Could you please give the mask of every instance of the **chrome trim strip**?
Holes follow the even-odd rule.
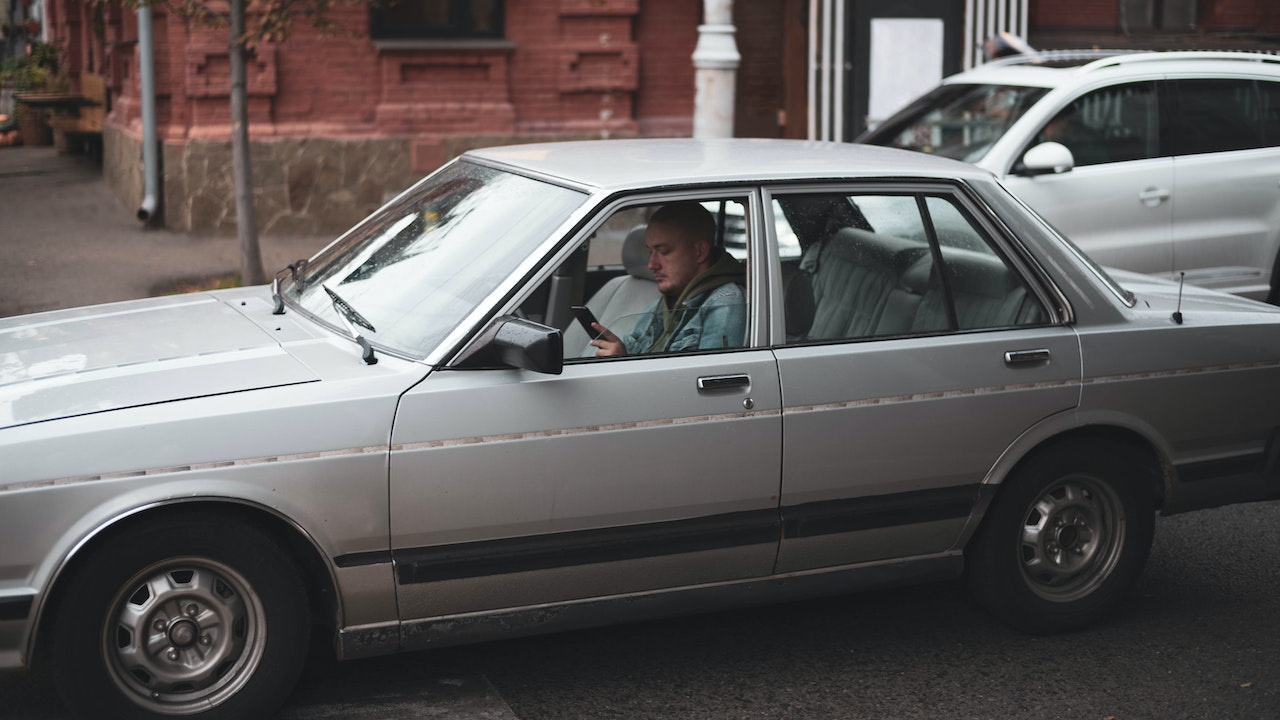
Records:
[[[643,429],[694,424],[740,420],[780,415],[782,411],[777,409],[719,414],[616,423],[604,425],[588,426],[487,436],[426,441],[392,445],[391,450],[395,452],[491,443],[506,442],[590,434],[623,430]]]
[[[822,412],[860,407],[896,404],[921,401],[980,396],[1006,392],[1036,390],[1074,386],[1080,383],[1075,379],[1018,384],[907,394],[804,406],[799,406],[784,409],[784,415],[791,415],[815,412]]]
[[[1253,362],[1226,364],[1202,367],[1146,372],[1128,373],[1083,379],[1083,385],[1095,385],[1144,379],[1150,379],[1233,371],[1263,369],[1280,367],[1280,360],[1266,360]]]
[[[112,480],[195,471],[375,454],[563,437],[627,430],[646,429],[840,410],[854,408],[1057,388],[1079,385],[1085,386],[1213,373],[1275,368],[1280,366],[1280,359],[1149,372],[1129,373],[1089,378],[1013,384],[868,398],[779,409],[726,413],[565,428],[539,431],[433,440],[384,446],[380,445],[201,463],[5,484],[0,484],[0,493],[105,480]]]
[[[0,493],[108,480],[114,480],[234,467],[251,466],[274,463],[288,463],[316,459],[386,453],[388,448],[383,445],[320,451],[254,458],[221,461],[162,467],[157,467],[109,473],[58,478],[6,484],[0,484]]]

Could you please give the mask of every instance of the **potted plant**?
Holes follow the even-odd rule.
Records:
[[[0,66],[0,81],[12,86],[15,93],[55,91],[60,81],[57,70],[57,52],[50,43],[28,42],[26,55],[9,61]],[[23,143],[30,145],[52,145],[52,134],[44,116],[44,111],[19,102],[15,113]]]

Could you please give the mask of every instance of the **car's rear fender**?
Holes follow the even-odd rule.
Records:
[[[1169,460],[1170,450],[1164,440],[1149,424],[1134,416],[1110,411],[1085,411],[1073,409],[1049,416],[1022,434],[1004,451],[983,480],[979,499],[969,520],[958,540],[956,548],[964,547],[980,525],[987,509],[1007,478],[1030,457],[1055,444],[1082,439],[1131,447],[1147,461],[1143,464],[1149,471],[1147,477],[1135,480],[1146,484],[1156,506],[1164,511],[1174,480],[1174,472]]]

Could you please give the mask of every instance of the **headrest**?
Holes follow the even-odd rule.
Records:
[[[942,252],[948,272],[948,281],[953,293],[1003,299],[1018,283],[999,258],[984,253],[956,248],[944,248]],[[902,281],[907,288],[919,294],[927,292],[936,279],[933,275],[932,257],[925,256],[915,263],[903,274]]]
[[[632,277],[653,281],[654,277],[648,266],[650,255],[649,249],[645,244],[645,225],[638,225],[626,235],[622,248],[622,262],[627,273]]]

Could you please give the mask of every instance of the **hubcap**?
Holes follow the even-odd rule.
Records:
[[[1119,557],[1124,544],[1124,518],[1120,499],[1107,483],[1088,476],[1078,476],[1063,479],[1047,489],[1029,508],[1024,517],[1019,551],[1024,580],[1035,593],[1049,600],[1067,602],[1083,597],[1094,591],[1109,576]]]
[[[103,635],[103,649],[112,680],[135,702],[150,711],[168,715],[186,715],[215,706],[242,688],[260,662],[265,644],[265,616],[261,603],[243,577],[232,568],[207,559],[188,558],[165,561],[143,571],[123,587],[114,602]]]

